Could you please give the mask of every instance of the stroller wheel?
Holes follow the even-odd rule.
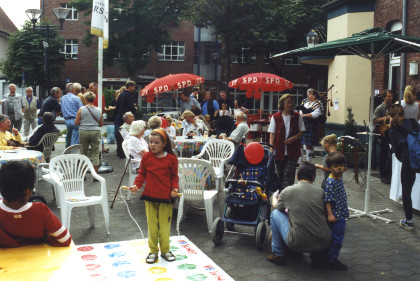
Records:
[[[215,219],[215,220],[212,227],[212,239],[215,245],[220,245],[222,242],[223,237],[224,233],[224,223],[220,217],[219,217]]]
[[[226,222],[226,227],[229,231],[233,231],[234,229],[234,225],[235,225],[234,223]],[[231,211],[232,211],[230,207],[228,207],[226,211],[225,216],[227,218],[231,218]]]
[[[265,246],[267,242],[268,229],[267,222],[259,222],[256,232],[256,246],[258,250],[262,250]]]

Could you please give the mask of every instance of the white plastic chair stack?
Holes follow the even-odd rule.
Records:
[[[206,182],[209,177],[216,177],[214,170],[208,161],[199,159],[179,158],[178,161],[179,187],[182,194],[181,200],[188,202],[191,201],[203,200],[204,201],[208,230],[210,233],[213,222],[213,204],[216,198],[218,191],[216,190],[206,190],[204,189]],[[184,209],[181,207],[186,205],[180,203],[178,211],[177,220],[178,225],[182,218]]]
[[[71,214],[73,208],[80,207],[87,207],[91,227],[95,227],[95,216],[94,205],[101,205],[103,211],[107,233],[109,234],[109,214],[107,192],[105,179],[96,173],[88,157],[82,155],[70,154],[54,157],[51,161],[49,167],[50,174],[56,188],[57,199],[61,208],[61,220],[63,225],[68,229],[70,229]],[[84,188],[85,184],[84,178],[88,170],[90,171],[92,176],[100,182],[101,188],[100,195],[96,196],[86,196]]]
[[[224,174],[225,162],[233,156],[235,150],[235,146],[233,142],[225,140],[212,139],[206,142],[200,154],[191,158],[198,159],[208,159],[213,167],[215,171],[217,179],[216,184],[217,189],[219,192],[219,196],[218,200],[220,212],[223,213],[224,207],[225,198],[224,193]]]
[[[128,150],[128,144],[129,140],[124,140],[122,144],[122,146],[126,159],[125,165],[127,165],[127,162],[130,161],[136,161],[138,160],[130,159],[130,154]],[[137,175],[132,173],[130,167],[131,169],[131,165],[130,163],[127,171],[129,175],[128,186],[132,186]],[[132,192],[130,191],[128,191],[127,198],[127,200],[131,200],[130,199]]]

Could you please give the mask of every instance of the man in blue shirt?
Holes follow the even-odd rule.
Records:
[[[73,83],[67,83],[66,88],[67,94],[61,98],[61,110],[63,114],[67,128],[66,143],[66,147],[79,143],[79,126],[75,125],[75,119],[77,115],[79,108],[83,106],[83,105],[80,99],[76,94],[76,91]]]
[[[211,94],[210,92],[206,92],[205,97],[205,99],[201,105],[202,115],[204,116],[208,114],[210,115],[211,120],[213,120],[217,119],[219,111],[219,105],[216,101],[211,98]]]

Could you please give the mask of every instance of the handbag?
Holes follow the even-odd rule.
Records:
[[[24,147],[24,144],[22,144],[19,142],[13,139],[8,139],[10,140],[6,140],[7,144],[7,146],[18,147]]]

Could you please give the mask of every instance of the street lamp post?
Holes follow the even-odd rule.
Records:
[[[46,41],[43,41],[44,53],[44,60],[45,66],[44,71],[47,78],[47,86],[46,84],[47,92],[50,88],[50,84],[49,61],[49,57],[48,53],[49,45],[49,34],[50,28],[57,28],[57,26],[46,24],[48,25],[39,25],[39,29],[46,29]],[[25,11],[25,12],[32,23],[34,32],[36,31],[36,24],[41,16],[43,11],[39,9],[29,9]],[[63,30],[63,24],[69,13],[70,9],[59,7],[61,8],[54,8],[53,11],[54,14],[60,23],[60,29]]]
[[[308,47],[311,47],[318,44],[319,38],[318,34],[314,31],[316,30],[312,30],[307,34],[306,39],[307,37],[307,43]]]

